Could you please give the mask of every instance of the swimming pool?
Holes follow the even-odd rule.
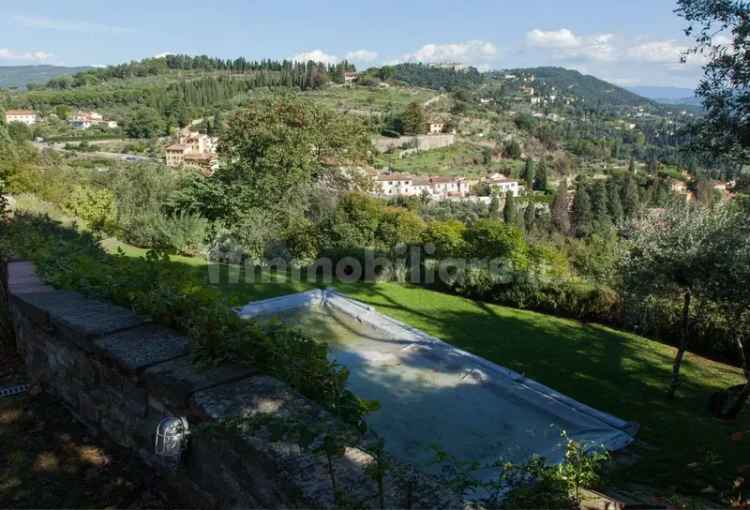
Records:
[[[386,449],[397,458],[429,472],[439,468],[433,464],[436,448],[462,461],[475,461],[485,465],[498,461],[523,462],[536,453],[555,463],[564,459],[563,430],[571,439],[593,446],[602,446],[610,450],[622,449],[633,441],[633,424],[589,407],[508,369],[456,348],[409,326],[380,314],[370,307],[330,290],[315,290],[251,303],[239,310],[240,316],[247,318],[276,318],[295,326],[328,343],[330,356],[350,371],[349,387],[357,396],[380,401],[380,409],[367,417],[368,426],[385,440]]]

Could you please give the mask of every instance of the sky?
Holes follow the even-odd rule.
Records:
[[[169,53],[202,54],[225,58],[273,59],[294,58],[333,62],[348,58],[360,68],[399,62],[419,61],[427,63],[458,62],[473,65],[482,70],[553,65],[576,69],[623,86],[637,85],[694,87],[701,74],[701,59],[695,56],[682,65],[679,57],[691,44],[683,34],[684,21],[675,14],[676,0],[387,0],[309,1],[261,0],[215,0],[211,2],[164,0],[129,0],[121,3],[104,0],[26,0],[22,2],[0,1],[0,65],[48,64],[74,66],[115,64]]]

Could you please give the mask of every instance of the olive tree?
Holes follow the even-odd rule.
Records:
[[[745,345],[750,335],[750,279],[750,215],[740,210],[728,211],[728,218],[708,241],[705,256],[705,269],[712,276],[705,287],[708,296],[719,305],[725,315],[738,356],[746,381],[744,385],[739,391],[729,394],[717,408],[716,413],[728,417],[736,417],[750,395],[750,372]]]
[[[651,296],[671,300],[681,299],[681,330],[678,348],[673,364],[672,377],[668,392],[669,398],[674,398],[679,382],[679,374],[682,362],[688,347],[690,332],[690,314],[695,294],[703,291],[712,276],[707,270],[705,263],[711,239],[715,238],[717,232],[722,230],[727,220],[727,215],[719,210],[712,210],[680,203],[657,215],[644,216],[634,221],[626,228],[625,235],[629,241],[629,249],[623,259],[622,278],[626,298],[633,298],[641,301]]]

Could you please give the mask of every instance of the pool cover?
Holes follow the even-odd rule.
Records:
[[[580,403],[518,373],[456,348],[409,326],[380,314],[370,307],[329,290],[315,290],[303,293],[251,303],[237,311],[244,318],[274,317],[301,327],[315,336],[328,342],[332,358],[350,370],[349,387],[357,396],[380,401],[381,408],[367,418],[370,428],[384,438],[387,451],[401,460],[430,471],[440,469],[434,462],[436,449],[447,453],[461,461],[475,461],[484,466],[497,461],[524,462],[535,454],[545,457],[549,462],[558,463],[564,459],[565,441],[562,434],[591,448],[622,449],[633,441],[635,425]],[[491,470],[482,470],[481,478],[492,476]]]

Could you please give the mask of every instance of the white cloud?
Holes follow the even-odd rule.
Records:
[[[153,56],[153,58],[159,59],[157,58],[163,58],[170,55],[176,55],[176,53],[174,52],[163,52]]]
[[[556,49],[565,48],[575,48],[581,46],[581,40],[570,30],[565,28],[555,31],[544,31],[535,29],[527,33],[527,41],[531,46],[541,48],[552,48]]]
[[[311,51],[299,53],[292,57],[292,61],[303,62],[312,61],[317,62],[321,62],[327,64],[335,64],[341,60],[336,56],[328,54],[323,51],[319,49],[316,49]]]
[[[120,34],[133,32],[133,29],[121,26],[60,19],[44,17],[20,16],[14,16],[13,19],[15,23],[26,28],[55,30],[58,31],[88,33],[103,33]]]
[[[660,63],[664,64],[679,63],[683,53],[688,50],[688,46],[683,46],[672,40],[665,40],[661,41],[654,41],[638,44],[627,49],[626,54],[627,57],[638,61],[650,63]]]
[[[536,48],[553,51],[555,57],[567,60],[579,60],[610,61],[616,59],[616,50],[613,44],[614,34],[595,34],[581,37],[565,27],[558,30],[546,31],[535,29],[527,33],[526,38],[528,46]]]
[[[493,43],[479,40],[471,40],[467,42],[443,44],[428,44],[423,46],[415,52],[402,55],[398,60],[409,62],[438,63],[452,63],[477,64],[494,60],[498,54],[497,48]]]
[[[376,60],[378,56],[378,53],[374,51],[363,49],[358,49],[360,50],[351,51],[346,54],[346,59],[350,61],[363,62],[371,62]]]
[[[48,60],[52,55],[49,53],[41,51],[25,52],[19,52],[6,48],[0,48],[0,60],[18,60],[41,61]]]

